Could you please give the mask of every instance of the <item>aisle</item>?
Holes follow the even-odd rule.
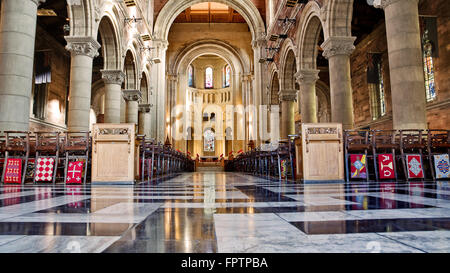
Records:
[[[1,187],[0,202],[0,252],[240,252],[430,252],[441,251],[450,252],[450,188],[447,182],[431,183],[400,183],[307,185],[279,183],[237,173],[213,172],[186,173],[157,185],[143,184],[132,187],[49,186]]]

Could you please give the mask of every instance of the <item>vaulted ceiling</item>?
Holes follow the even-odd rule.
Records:
[[[226,5],[218,3],[212,2],[205,2],[203,3],[195,4],[181,13],[175,20],[175,23],[245,23],[244,18],[236,11]]]

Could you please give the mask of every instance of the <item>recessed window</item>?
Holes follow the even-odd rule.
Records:
[[[231,78],[231,67],[228,65],[226,65],[223,70],[223,88],[228,87],[230,86]]]
[[[210,129],[207,129],[204,134],[204,151],[207,152],[214,152],[215,150],[215,136],[214,132]]]
[[[434,58],[438,56],[437,37],[437,22],[435,17],[421,17],[422,43],[422,47],[424,74],[425,85],[426,97],[427,102],[433,101],[437,96],[436,92],[434,63],[435,59]]]
[[[385,115],[386,115],[385,91],[384,86],[383,72],[382,59],[382,55],[378,53],[372,53],[368,54],[368,58],[367,79],[370,99],[371,113],[372,119],[375,120]]]
[[[211,67],[207,67],[205,71],[205,88],[208,89],[213,88],[213,69]]]
[[[189,87],[195,87],[194,82],[194,69],[192,65],[190,65],[188,69],[188,83]]]

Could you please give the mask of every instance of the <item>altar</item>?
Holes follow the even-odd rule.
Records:
[[[219,157],[215,156],[200,156],[200,162],[217,162],[219,161]]]

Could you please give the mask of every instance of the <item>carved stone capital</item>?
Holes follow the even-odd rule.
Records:
[[[331,57],[338,55],[345,55],[349,56],[354,50],[355,49],[354,42],[356,39],[356,37],[329,37],[321,46],[324,50],[323,55],[327,60]]]
[[[66,50],[70,51],[72,55],[84,55],[93,58],[99,55],[98,51],[101,46],[93,37],[71,36],[66,36],[65,38],[67,42]]]
[[[168,48],[169,42],[167,40],[159,39],[155,39],[157,40],[153,40],[153,45],[159,49],[165,50]]]
[[[106,84],[114,84],[121,85],[124,81],[125,77],[125,73],[124,73],[120,70],[101,70],[102,78]]]
[[[295,74],[296,81],[301,85],[304,84],[309,84],[307,85],[315,84],[316,82],[319,78],[319,74],[320,70],[310,69],[303,69],[305,70],[301,70]]]
[[[138,111],[140,112],[149,113],[151,109],[151,105],[149,104],[139,104],[138,107]]]
[[[127,101],[140,101],[138,100],[142,99],[142,95],[140,90],[122,90],[123,96],[123,98]]]
[[[258,38],[254,40],[252,40],[252,47],[254,50],[260,48],[265,47],[267,44],[267,39],[266,41],[265,37],[262,37]]]
[[[374,0],[373,5],[376,8],[384,9],[388,6],[394,3],[401,1],[408,1],[412,2],[417,5],[418,5],[419,0]]]
[[[254,77],[253,74],[249,73],[244,73],[242,76],[242,81],[246,82],[247,81],[252,81]]]
[[[278,94],[281,101],[295,101],[297,98],[297,90],[280,90]]]

